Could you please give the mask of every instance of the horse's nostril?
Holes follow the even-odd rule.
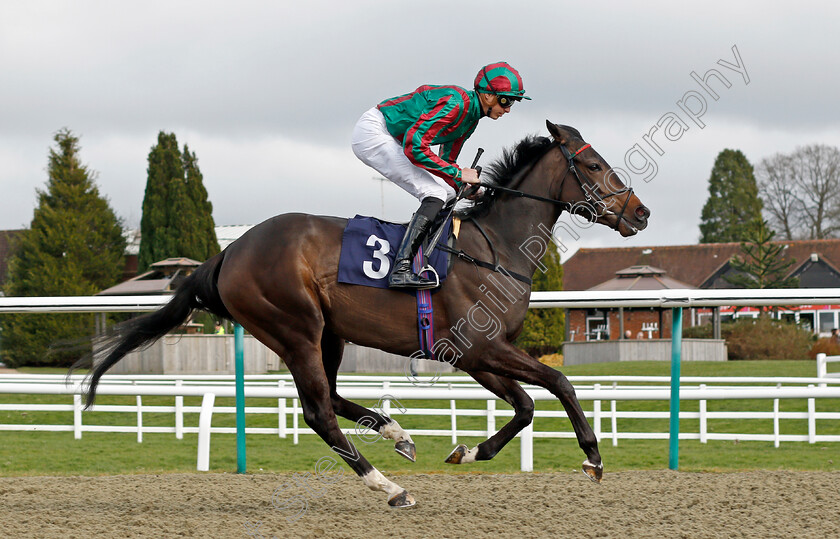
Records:
[[[650,211],[647,207],[643,206],[638,206],[635,211],[636,216],[641,219],[645,219],[649,217],[650,215]]]

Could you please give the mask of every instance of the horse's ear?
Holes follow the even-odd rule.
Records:
[[[560,127],[548,120],[546,120],[546,125],[550,133],[555,140],[561,144],[565,145],[568,141],[568,135],[562,131]]]

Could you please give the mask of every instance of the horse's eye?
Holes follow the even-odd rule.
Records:
[[[588,168],[593,171],[597,171],[601,170],[601,166],[599,164],[595,163],[588,165]]]

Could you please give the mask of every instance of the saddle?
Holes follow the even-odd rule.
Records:
[[[343,234],[337,279],[341,283],[389,289],[388,277],[395,262],[396,251],[406,231],[407,225],[390,222],[371,217],[357,215],[348,221]],[[444,208],[434,221],[429,239],[420,248],[412,263],[415,273],[431,272],[442,285],[456,256],[457,257],[479,267],[502,273],[508,278],[516,279],[531,286],[531,278],[507,270],[500,265],[495,248],[481,226],[474,222],[479,231],[487,240],[492,252],[493,262],[479,260],[456,248],[455,245],[461,222],[452,216],[451,208]],[[419,349],[426,358],[435,359],[434,348],[434,318],[431,295],[440,290],[439,286],[433,289],[418,290],[405,288],[393,289],[416,296]],[[429,244],[433,241],[438,241],[431,250]],[[424,277],[432,278],[428,273]]]
[[[395,253],[406,230],[406,225],[385,221],[372,217],[357,215],[348,221],[343,233],[337,279],[339,283],[351,284],[381,288],[388,288],[388,276],[394,264]],[[415,261],[415,270],[428,271],[437,277],[438,282],[442,284],[445,280],[451,263],[450,254],[456,241],[452,219],[443,220],[447,215],[438,215],[433,225],[429,240],[422,246]],[[424,254],[430,251],[429,241],[435,237],[439,237],[436,248],[431,250],[431,256],[427,258]],[[412,295],[415,291],[411,289],[399,289]],[[439,234],[434,232],[443,227]],[[417,267],[418,258],[421,263]]]

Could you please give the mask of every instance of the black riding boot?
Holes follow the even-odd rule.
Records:
[[[389,286],[396,288],[405,288],[424,289],[433,288],[438,284],[436,280],[425,278],[414,273],[411,268],[411,264],[420,246],[426,238],[431,228],[433,218],[441,208],[443,204],[441,200],[427,198],[421,205],[420,209],[413,215],[396,255],[394,268],[389,277]]]

